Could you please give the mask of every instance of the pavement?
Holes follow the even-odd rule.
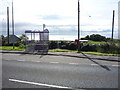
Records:
[[[95,55],[91,55],[82,53],[68,52],[48,52],[48,55],[51,55],[60,56],[58,55],[63,56],[76,57],[80,58],[84,58],[95,59],[100,60],[111,61],[120,62],[120,57],[116,56],[105,56]],[[8,53],[21,54],[34,54],[32,53],[28,53],[24,51],[20,51],[6,50],[0,50],[0,53]],[[36,54],[38,53],[33,53]]]

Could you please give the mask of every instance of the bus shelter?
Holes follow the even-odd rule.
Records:
[[[31,52],[36,53],[34,52],[42,54],[47,54],[48,53],[49,45],[49,33],[48,29],[46,29],[42,31],[38,31],[26,30],[25,31],[26,36],[29,34],[31,38],[32,39],[26,40],[26,52]],[[39,36],[37,41],[35,37],[36,37],[36,34],[38,36]]]

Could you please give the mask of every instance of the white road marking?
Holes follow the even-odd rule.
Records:
[[[24,62],[29,60],[16,60],[19,61]],[[31,62],[42,62],[40,61],[35,61],[31,60],[33,61],[28,61]]]
[[[49,62],[52,63],[60,63],[58,62]]]
[[[16,60],[18,61],[22,61],[22,62],[27,60]]]
[[[86,65],[86,64],[74,63],[68,63],[66,64],[77,65]],[[15,60],[21,62],[25,62],[27,60]],[[57,63],[56,64],[59,63],[61,62],[48,62],[48,63],[52,63],[54,64]],[[111,65],[109,66],[120,67],[120,65]],[[96,66],[100,66],[97,64],[91,64],[89,65]],[[28,61],[31,62],[43,62],[41,61],[35,61],[31,60],[33,61]],[[9,61],[11,60],[6,60]],[[109,64],[104,64],[107,65]],[[61,64],[62,64],[63,63],[61,63]]]
[[[78,63],[70,63],[68,64],[78,65]]]
[[[13,56],[18,55],[20,54],[7,54],[7,53],[4,55],[15,55]]]
[[[113,65],[111,66],[120,67],[120,65]]]
[[[93,66],[98,66],[98,64],[90,64]]]
[[[42,62],[40,61],[31,61],[34,62]]]
[[[35,85],[44,86],[57,88],[69,88],[71,87],[66,87],[62,86],[52,85],[40,83],[32,82],[20,80],[14,79],[9,79],[9,81],[17,82],[22,83]]]

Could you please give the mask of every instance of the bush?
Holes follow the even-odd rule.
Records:
[[[119,43],[106,43],[104,44],[99,44],[97,47],[97,52],[107,53],[120,54],[120,45],[117,44]]]
[[[72,42],[68,44],[68,49],[71,50],[76,50],[75,44]]]
[[[20,43],[19,46],[19,48],[26,48],[26,46],[24,44]]]
[[[102,36],[98,34],[93,34],[89,36],[88,34],[84,39],[96,41],[106,41],[106,37]]]
[[[66,45],[61,45],[60,49],[68,49],[68,45],[64,44]]]
[[[108,43],[93,43],[95,44],[91,43],[87,42],[89,43],[80,43],[80,51],[90,51],[94,52],[109,53],[116,54],[120,54],[120,43],[106,42]],[[55,48],[65,49],[72,50],[76,50],[77,48],[74,43],[73,41],[65,42],[62,41],[50,41],[49,44],[49,49],[57,49]],[[58,42],[59,42],[59,46],[58,43]]]
[[[91,51],[96,52],[97,51],[96,48],[96,44],[89,44],[87,45],[82,47],[81,50],[82,51]]]
[[[57,42],[53,41],[52,41],[50,42],[49,43],[49,49],[56,49],[57,47]]]

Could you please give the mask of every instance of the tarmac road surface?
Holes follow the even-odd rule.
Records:
[[[89,88],[118,88],[118,70],[119,66],[117,62],[104,61],[92,60],[91,58],[91,60],[83,58],[68,57],[62,56],[52,56],[48,55],[44,56],[26,55],[21,56],[20,54],[3,54],[2,67],[2,84],[3,88],[68,88],[72,89]]]

